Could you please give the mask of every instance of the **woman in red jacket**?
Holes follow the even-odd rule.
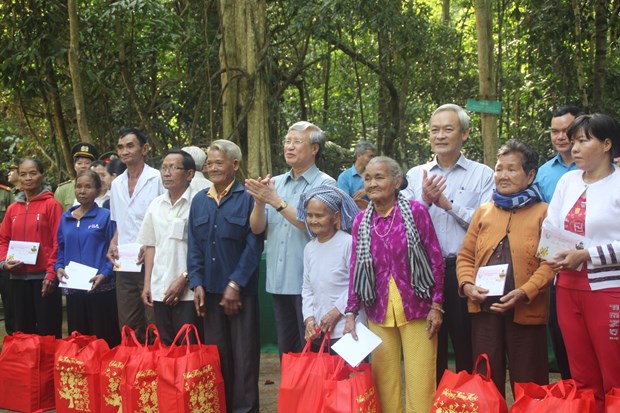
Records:
[[[8,207],[0,231],[0,268],[10,272],[11,293],[13,297],[16,331],[61,337],[62,316],[61,297],[60,291],[56,288],[57,282],[54,266],[57,254],[57,242],[56,235],[60,218],[63,212],[61,204],[55,200],[51,191],[44,186],[44,170],[40,162],[35,159],[25,158],[20,161],[18,168],[19,184],[22,192],[17,195],[15,202]],[[8,255],[10,241],[22,241],[39,244],[35,264],[27,264]]]

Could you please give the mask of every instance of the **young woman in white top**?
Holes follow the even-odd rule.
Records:
[[[611,161],[620,153],[620,125],[615,119],[603,114],[583,115],[574,120],[567,133],[573,143],[572,154],[578,169],[565,174],[558,183],[548,209],[546,222],[556,227],[584,236],[590,240],[589,248],[571,249],[557,254],[551,261],[552,268],[558,273],[556,281],[557,307],[559,323],[566,345],[571,373],[579,388],[589,388],[595,391],[596,413],[603,413],[605,409],[605,393],[613,387],[620,387],[620,291],[620,199],[620,170]]]

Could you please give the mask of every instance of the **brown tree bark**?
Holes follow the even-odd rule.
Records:
[[[604,110],[604,96],[606,80],[606,70],[608,23],[607,16],[609,5],[607,0],[597,0],[595,8],[595,45],[594,72],[592,78],[592,105],[591,110],[594,112],[599,112]]]
[[[223,137],[239,144],[247,160],[245,167],[249,176],[264,176],[271,171],[271,158],[269,136],[267,85],[265,79],[264,63],[267,45],[266,36],[266,6],[264,0],[220,0],[220,16],[223,36],[220,48],[220,58],[222,93]]]
[[[589,102],[586,83],[586,78],[584,66],[583,36],[582,31],[582,24],[580,2],[577,0],[572,0],[572,5],[574,17],[574,30],[576,50],[574,57],[579,93],[582,107],[585,111],[589,109]]]
[[[68,0],[68,13],[69,21],[70,43],[68,53],[68,58],[70,73],[73,89],[73,94],[76,113],[76,119],[80,140],[84,142],[92,142],[91,136],[89,131],[84,102],[83,91],[79,66],[79,36],[77,6],[76,0]]]

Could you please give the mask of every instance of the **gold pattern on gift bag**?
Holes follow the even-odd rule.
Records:
[[[216,383],[216,376],[211,365],[206,365],[199,369],[184,373],[185,382],[184,387],[185,391],[189,394],[189,408],[191,413],[216,413],[220,411],[220,403]]]
[[[376,400],[375,392],[375,388],[371,387],[363,394],[356,397],[356,401],[359,406],[358,413],[377,413]]]
[[[61,399],[65,399],[69,401],[69,409],[86,412],[90,411],[89,406],[90,399],[89,396],[87,378],[85,372],[84,362],[76,359],[64,356],[60,356],[56,364],[56,369],[59,373],[60,378],[57,390]]]
[[[122,413],[122,397],[120,393],[121,374],[124,367],[124,362],[112,360],[108,365],[102,376],[102,380],[107,380],[107,385],[104,392],[103,399],[106,404],[107,405],[119,408],[117,413]]]
[[[443,389],[442,396],[453,401],[447,403],[440,399],[435,401],[434,407],[436,408],[435,413],[478,413],[478,406],[476,402],[478,400],[478,396],[473,393],[467,393],[459,391],[452,391],[449,389]]]
[[[145,370],[137,372],[134,384],[134,388],[139,392],[138,405],[139,410],[136,410],[135,413],[159,413],[157,393],[157,373],[153,370]]]

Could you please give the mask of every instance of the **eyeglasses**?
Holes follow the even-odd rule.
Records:
[[[185,168],[176,166],[166,167],[168,166],[163,166],[160,168],[160,172],[165,173],[169,173],[167,172],[174,173],[183,170],[187,169]]]
[[[284,146],[289,146],[291,145],[295,147],[299,146],[305,143],[305,141],[300,139],[287,139],[289,138],[285,139],[282,142]]]

